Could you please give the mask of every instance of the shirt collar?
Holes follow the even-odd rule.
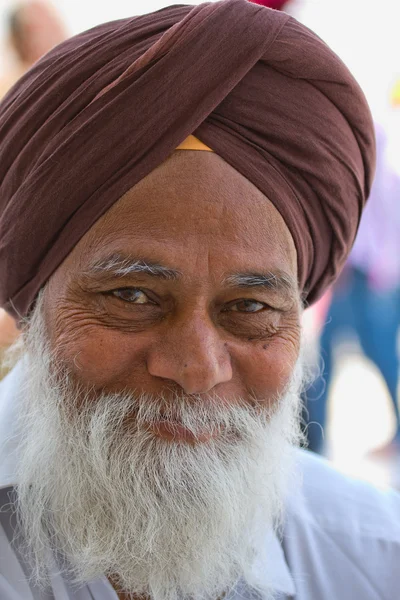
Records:
[[[16,471],[18,447],[17,420],[18,418],[20,395],[19,391],[23,377],[23,361],[20,361],[14,368],[0,383],[0,489],[16,485]],[[271,582],[274,590],[288,596],[295,596],[295,585],[284,555],[284,551],[276,533],[270,530],[262,531],[261,525],[259,538],[256,543],[256,557],[251,574],[248,578],[248,584],[253,586],[260,591],[261,595],[266,597],[267,591],[264,596],[261,590],[270,588]]]

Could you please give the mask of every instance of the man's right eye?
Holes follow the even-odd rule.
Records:
[[[138,288],[122,288],[114,290],[109,294],[127,303],[143,305],[146,304],[155,304],[148,296],[144,291]]]
[[[242,299],[231,305],[229,309],[231,311],[239,312],[244,313],[256,313],[260,312],[266,308],[267,308],[267,304],[251,299]]]

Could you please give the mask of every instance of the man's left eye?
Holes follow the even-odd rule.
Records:
[[[229,310],[238,312],[253,313],[259,312],[266,308],[265,304],[257,301],[244,299],[239,301],[232,305]]]
[[[146,293],[139,289],[135,288],[121,288],[111,292],[113,296],[125,302],[136,304],[154,304],[149,298]]]

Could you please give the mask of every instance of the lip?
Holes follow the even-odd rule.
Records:
[[[184,442],[192,444],[208,442],[218,436],[219,432],[217,429],[200,431],[195,435],[189,430],[179,423],[171,421],[158,421],[158,422],[146,425],[146,428],[157,436],[169,441]]]

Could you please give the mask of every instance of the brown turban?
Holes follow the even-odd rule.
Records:
[[[288,15],[242,0],[229,0],[195,6],[173,6],[151,14],[105,24],[65,41],[42,59],[15,85],[0,106],[0,303],[11,313],[26,316],[43,284],[97,219],[134,185],[168,157],[191,132],[260,189],[270,199],[284,218],[297,248],[300,286],[309,302],[313,302],[336,276],[353,242],[363,206],[369,192],[374,164],[374,140],[371,116],[363,93],[343,63],[316,35]]]

